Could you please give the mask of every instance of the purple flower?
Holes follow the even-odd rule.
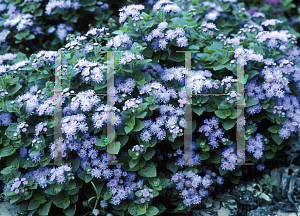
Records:
[[[158,29],[162,31],[166,29],[168,25],[168,23],[166,22],[162,22],[158,25]]]
[[[143,198],[141,198],[140,202],[143,203],[145,203],[145,199]]]
[[[176,38],[177,35],[174,30],[167,30],[166,35],[165,39],[166,38],[168,40],[174,40],[172,39]]]
[[[21,157],[25,157],[27,154],[27,148],[23,146],[23,147],[20,148],[20,155]]]
[[[166,47],[168,43],[165,39],[160,39],[159,42],[159,46],[158,44],[159,48],[161,48],[162,50],[166,49]]]
[[[180,47],[184,47],[188,46],[188,39],[184,36],[182,37],[177,38],[177,45]]]
[[[122,171],[119,169],[115,169],[114,172],[114,176],[119,177],[122,175]]]
[[[261,158],[263,155],[263,154],[262,150],[258,149],[254,152],[253,156],[257,159]]]
[[[269,19],[265,20],[265,21],[261,23],[261,25],[268,26],[274,26],[278,23],[282,23],[284,22],[277,19]]]
[[[224,170],[228,170],[229,166],[229,163],[226,161],[222,161],[221,166],[222,169]]]
[[[140,136],[143,141],[149,142],[151,140],[151,136],[152,136],[149,132],[148,130],[144,130],[141,134]]]
[[[224,180],[223,177],[219,176],[217,178],[217,183],[221,185],[224,184]]]
[[[91,176],[94,178],[101,178],[101,170],[100,170],[97,168],[93,168],[91,171]]]
[[[192,205],[192,199],[186,198],[188,199],[184,199],[183,201],[184,205],[188,206],[187,207],[191,205]]]
[[[12,122],[11,117],[13,116],[9,113],[4,113],[0,115],[0,119],[2,127],[3,126],[9,126]]]
[[[189,194],[188,190],[184,189],[178,194],[183,198],[184,198],[188,196]]]
[[[126,191],[122,188],[118,191],[118,195],[121,200],[126,199],[127,195],[126,196]]]
[[[288,139],[289,138],[291,134],[291,130],[290,130],[286,127],[282,127],[284,128],[280,129],[279,133],[279,137],[282,139]]]
[[[101,212],[97,209],[94,209],[93,208],[92,213],[94,216],[98,216],[100,213]]]
[[[42,154],[43,156],[42,152],[39,152],[33,155],[29,155],[29,156],[32,160],[34,163],[39,163],[41,160]],[[29,152],[30,154],[30,151],[33,149],[30,149]]]
[[[15,189],[15,194],[19,194],[19,189]]]
[[[105,200],[101,200],[100,203],[101,208],[106,208],[107,206],[107,201]]]
[[[257,168],[258,171],[261,171],[265,169],[265,168],[264,164],[260,163],[261,164],[258,164],[256,168]]]
[[[50,35],[52,33],[57,29],[53,26],[50,26],[52,27],[49,27],[47,31]]]
[[[213,182],[212,180],[206,177],[205,176],[202,180],[202,184],[205,189],[209,188]]]
[[[121,201],[121,200],[118,195],[117,195],[113,197],[112,200],[114,205],[119,205]]]
[[[94,149],[90,149],[88,153],[88,156],[92,159],[96,159],[98,154],[98,150]]]
[[[58,176],[57,178],[57,182],[61,184],[64,182],[65,182],[65,177],[61,175],[62,176]]]
[[[22,181],[17,181],[12,185],[14,188],[18,188],[20,186],[21,182]]]
[[[38,34],[44,34],[44,32],[43,32],[41,27],[39,26],[38,26],[34,28],[33,31],[35,35]]]
[[[149,196],[149,192],[146,190],[147,191],[143,191],[143,195],[144,197],[148,197]]]

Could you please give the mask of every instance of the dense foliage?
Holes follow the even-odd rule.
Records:
[[[11,202],[19,202],[24,211],[34,211],[38,215],[48,215],[61,210],[65,215],[76,215],[80,207],[88,209],[86,214],[96,215],[110,213],[117,215],[157,215],[175,208],[188,211],[200,203],[226,182],[238,184],[241,177],[252,169],[263,170],[265,161],[274,158],[279,151],[289,148],[300,140],[299,96],[300,90],[299,56],[300,51],[296,43],[298,33],[295,19],[290,23],[283,13],[296,6],[290,1],[272,1],[264,2],[260,12],[254,8],[255,2],[248,4],[251,9],[246,9],[245,3],[239,3],[233,0],[213,1],[176,1],[163,0],[156,2],[126,5],[119,10],[118,27],[104,23],[113,12],[99,13],[95,10],[109,10],[109,5],[94,1],[73,3],[71,7],[69,2],[60,3],[56,2],[47,3],[44,16],[41,3],[30,1],[21,3],[8,1],[0,5],[0,11],[9,11],[2,14],[0,82],[0,117],[1,127],[0,150],[1,172],[5,186],[3,194],[9,197]],[[187,100],[184,78],[186,74],[184,53],[177,51],[199,51],[192,54],[192,94],[227,94],[219,97],[193,96],[191,102],[193,114],[192,128],[193,136],[191,165],[184,164],[184,129],[187,123],[184,117]],[[239,119],[236,107],[240,96],[237,92],[237,57],[244,54],[245,86],[245,116]],[[54,87],[62,89],[62,137],[54,141],[55,114],[56,104]],[[66,22],[53,27],[46,26],[49,35],[56,31],[57,38],[51,40],[47,34],[35,37],[44,25],[25,21],[32,17],[42,17],[41,22],[47,23],[46,15],[55,21],[60,20],[60,14]],[[76,9],[88,12],[94,12],[97,25],[83,34],[84,28],[74,29],[80,19],[84,19],[85,13],[78,13]],[[11,53],[10,49],[20,43],[31,40],[38,45],[36,52],[28,56],[23,52]],[[107,90],[108,64],[108,51],[114,51],[114,67],[115,87]],[[107,121],[115,126],[115,147],[113,152],[107,152]],[[245,130],[245,151],[236,151],[236,131]],[[61,53],[61,86],[54,86],[55,62]],[[246,162],[254,162],[253,168],[237,165],[237,154],[245,154]],[[18,33],[11,38],[6,38],[8,28],[17,26]],[[47,165],[61,154],[64,164],[57,166]],[[114,107],[108,107],[105,93],[114,95]],[[285,8],[275,13],[270,9],[282,3]],[[106,165],[113,155],[120,165]],[[108,109],[113,109],[115,114],[112,119],[108,118]],[[38,14],[26,15],[34,6]],[[265,187],[272,191],[272,184],[265,180]],[[52,51],[44,50],[48,46],[54,47]],[[37,25],[33,34],[28,30]],[[66,34],[74,30],[74,34]]]

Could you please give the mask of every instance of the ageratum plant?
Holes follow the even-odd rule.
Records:
[[[117,20],[118,18],[118,6],[128,4],[128,2],[120,1],[115,2],[90,0],[51,0],[47,1],[31,0],[24,1],[16,0],[0,0],[0,11],[1,15],[0,22],[0,41],[3,47],[10,46],[10,52],[14,52],[17,50],[23,52],[28,56],[33,53],[36,53],[42,50],[57,50],[65,44],[67,34],[71,33],[77,35],[85,34],[89,26],[108,27],[115,30],[118,26]]]
[[[220,24],[209,21],[209,17],[201,16],[205,9],[204,1],[198,9],[189,11],[170,1],[163,0],[154,4],[152,13],[145,13],[143,5],[130,5],[120,9],[119,21],[123,26],[112,32],[107,28],[93,28],[82,36],[68,35],[66,45],[58,51],[41,51],[28,57],[20,52],[2,55],[0,104],[1,136],[1,171],[5,184],[4,193],[12,202],[18,202],[23,210],[34,212],[38,215],[51,215],[59,209],[66,215],[77,215],[81,207],[87,208],[83,214],[96,215],[110,213],[117,215],[159,215],[173,209],[189,211],[211,195],[216,186],[229,182],[238,184],[240,177],[250,169],[237,164],[237,154],[245,154],[246,162],[254,162],[259,170],[263,170],[265,161],[274,157],[277,151],[290,147],[297,142],[297,131],[299,136],[299,66],[299,50],[295,43],[296,37],[285,30],[275,30],[282,24],[280,20],[268,19],[258,26],[244,11],[244,4],[218,2],[224,14],[236,14],[237,30],[232,34]],[[218,97],[192,96],[193,126],[192,157],[188,165],[184,165],[184,130],[187,124],[184,116],[187,100],[184,79],[186,72],[184,55],[178,51],[195,51],[192,60],[192,94],[210,93],[227,95]],[[62,85],[62,115],[62,137],[54,140],[55,111],[54,76],[55,58],[60,52],[62,56]],[[240,54],[244,57],[245,83],[245,117],[237,119],[236,102],[241,99],[236,87],[237,58]],[[114,51],[114,64],[115,88],[107,89],[107,71],[108,63],[106,51]],[[115,126],[116,135],[114,152],[107,153],[106,131],[108,121]],[[246,152],[236,150],[235,130],[245,130]],[[107,97],[96,93],[115,94],[113,107],[107,107]],[[47,164],[61,154],[64,164],[53,166]],[[111,158],[124,165],[108,165]],[[108,118],[109,108],[116,113],[112,119]]]

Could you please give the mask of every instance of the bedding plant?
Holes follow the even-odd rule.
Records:
[[[108,27],[115,30],[119,25],[118,20],[118,10],[120,6],[136,3],[138,1],[107,1],[85,0],[51,0],[47,1],[35,0],[28,0],[24,1],[18,0],[0,0],[0,36],[1,48],[10,46],[9,52],[15,52],[20,51],[25,53],[29,58],[30,54],[36,53],[42,50],[57,50],[66,44],[66,35],[70,33],[77,35],[85,34],[89,30],[90,26],[103,27]]]
[[[82,214],[80,209],[85,208],[83,215],[159,215],[174,209],[187,212],[198,205],[219,187],[227,182],[235,184],[252,169],[263,170],[266,160],[274,158],[277,152],[290,147],[299,141],[299,89],[299,49],[296,45],[296,36],[284,29],[283,22],[277,19],[266,19],[257,25],[245,11],[245,4],[222,0],[215,6],[224,22],[212,22],[210,16],[205,16],[208,2],[202,2],[198,8],[186,9],[183,4],[162,0],[154,4],[151,12],[144,12],[145,5],[135,4],[122,7],[119,11],[119,30],[112,30],[106,27],[92,28],[83,35],[68,34],[66,45],[57,51],[40,51],[28,57],[23,53],[8,53],[10,46],[2,50],[0,102],[1,137],[0,166],[5,186],[3,192],[13,203],[19,203],[21,209],[39,215],[52,215],[61,212],[68,216]],[[54,78],[55,60],[61,52],[61,80],[62,98],[62,137],[54,140],[55,111]],[[245,88],[245,116],[237,119],[236,102],[241,99],[237,91],[237,57],[244,54]],[[193,135],[191,164],[184,164],[184,130],[187,124],[184,116],[186,103],[191,103],[193,115],[192,127]],[[187,101],[184,76],[186,75],[184,54],[178,51],[199,51],[192,54],[192,94],[227,94],[219,97],[193,96],[191,102]],[[114,51],[114,88],[107,89],[108,51]],[[107,152],[107,121],[113,124],[116,132],[114,152]],[[245,151],[236,151],[236,130],[245,130]],[[238,154],[245,154],[246,162],[255,163],[252,168],[236,164]],[[47,165],[59,155],[63,157],[63,165]],[[114,95],[113,107],[107,107],[107,94]],[[112,159],[124,165],[111,165],[106,163]],[[109,109],[114,109],[114,118],[107,118]],[[232,25],[226,26],[225,18],[229,19]]]

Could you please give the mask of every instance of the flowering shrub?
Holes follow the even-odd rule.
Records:
[[[24,52],[28,56],[41,50],[57,50],[65,44],[67,34],[72,33],[78,35],[85,33],[88,30],[89,26],[104,26],[113,29],[118,28],[118,6],[128,4],[129,2],[120,1],[114,2],[90,0],[51,0],[47,1],[35,0],[28,0],[24,1],[16,0],[12,1],[4,0],[0,0],[0,12],[2,16],[0,24],[0,37],[1,49],[9,47],[9,51],[15,52],[17,50]],[[131,1],[131,3],[135,3],[135,1]]]
[[[300,90],[299,79],[299,48],[295,45],[296,36],[284,29],[276,30],[283,21],[275,19],[265,19],[261,24],[255,23],[245,11],[245,5],[234,1],[202,2],[187,10],[187,2],[174,2],[167,0],[160,0],[153,5],[152,11],[146,11],[144,5],[132,5],[121,7],[119,22],[123,26],[114,31],[105,27],[91,29],[82,35],[69,34],[66,38],[67,44],[58,51],[39,51],[28,58],[22,52],[1,54],[0,79],[1,169],[5,185],[3,194],[9,197],[12,202],[20,202],[22,210],[34,211],[39,215],[49,215],[60,208],[65,215],[78,215],[80,207],[89,208],[83,214],[96,215],[110,213],[117,215],[153,215],[164,214],[170,207],[189,211],[213,193],[217,186],[229,181],[237,185],[241,177],[248,169],[238,164],[237,158],[245,158],[245,162],[253,162],[258,170],[263,170],[265,160],[273,158],[278,150],[290,147],[300,140],[299,97]],[[55,58],[61,52],[61,87],[55,87],[61,89],[62,119],[57,120],[55,115],[57,102],[54,92],[54,76]],[[242,97],[237,91],[237,64],[243,64],[245,73],[245,115],[241,117],[236,111],[237,102]],[[191,103],[193,114],[192,126],[193,138],[191,147],[192,155],[186,160],[186,147],[184,143],[184,130],[187,126],[184,105]],[[178,51],[199,51],[192,54],[192,102],[187,101],[185,85],[185,56]],[[108,51],[114,51],[114,65],[115,87],[107,89],[108,67]],[[116,133],[114,151],[107,149],[107,141],[110,137],[106,132],[108,122],[113,125]],[[236,130],[245,132],[245,150],[236,149]],[[54,140],[56,120],[61,123],[61,136]],[[64,164],[48,165],[60,155]],[[217,97],[196,95],[205,93],[226,95]],[[113,107],[106,105],[107,96],[112,96]],[[47,7],[48,14],[58,8],[53,4]],[[108,110],[114,110],[114,117],[109,119]],[[233,17],[227,25],[222,17]],[[244,62],[237,61],[239,55],[244,55]],[[108,164],[112,160],[122,164]]]

